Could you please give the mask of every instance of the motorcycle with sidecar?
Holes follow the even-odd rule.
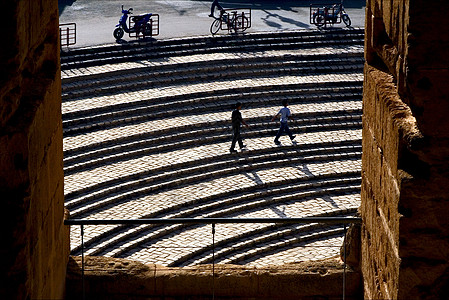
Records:
[[[343,22],[348,28],[351,24],[350,16],[346,13],[342,3],[330,5],[320,6],[314,6],[313,3],[310,7],[310,23],[315,25],[320,28],[329,24],[337,24]]]
[[[117,28],[113,31],[113,35],[116,40],[120,40],[123,36],[125,32],[131,34],[135,34],[138,38],[141,34],[143,38],[144,37],[151,36],[153,35],[152,22],[151,18],[153,14],[149,13],[130,17],[129,21],[129,27],[127,23],[128,19],[128,15],[132,14],[133,8],[129,8],[128,10],[123,9],[123,4],[122,6],[122,15],[119,22],[116,26]]]

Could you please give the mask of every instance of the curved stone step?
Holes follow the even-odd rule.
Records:
[[[242,259],[248,259],[248,257],[234,257],[235,253],[247,249],[251,249],[251,254],[249,258],[253,257],[261,252],[261,248],[266,251],[272,247],[275,241],[280,241],[285,244],[287,238],[298,237],[303,243],[324,237],[319,234],[310,235],[310,232],[321,229],[335,228],[335,226],[322,224],[301,224],[297,225],[287,224],[273,224],[239,235],[224,239],[216,243],[192,252],[185,256],[171,263],[169,267],[182,267],[190,265],[207,264],[212,263],[212,248],[214,248],[214,257],[215,263],[223,263],[225,260],[240,264]],[[352,216],[356,213],[356,209],[348,209],[346,210],[337,210],[327,213],[314,215],[313,217],[345,217]],[[262,247],[261,245],[269,243],[269,247]],[[341,228],[341,225],[336,228]]]
[[[266,256],[277,252],[281,252],[285,249],[290,249],[296,246],[304,246],[313,242],[317,240],[328,239],[332,237],[342,236],[344,231],[342,227],[330,226],[322,229],[318,231],[313,232],[309,232],[301,236],[297,236],[293,234],[293,233],[289,236],[284,237],[284,239],[272,239],[267,242],[273,243],[263,247],[259,247],[246,253],[236,253],[233,257],[220,260],[221,263],[238,264],[247,264],[255,260],[260,258],[260,256]]]
[[[254,70],[273,69],[304,69],[307,67],[346,63],[363,64],[363,51],[359,52],[323,53],[317,53],[297,54],[293,51],[291,54],[277,55],[262,53],[243,56],[231,55],[228,57],[222,55],[203,57],[203,60],[185,61],[176,61],[172,63],[151,64],[140,66],[137,64],[129,64],[130,68],[123,68],[116,70],[106,71],[96,74],[90,74],[62,79],[62,95],[67,94],[92,87],[98,88],[119,85],[124,89],[127,85],[131,87],[139,86],[143,86],[145,82],[155,77],[159,79],[169,76],[173,77],[178,76],[185,75],[194,70],[197,76],[201,74],[222,74],[226,75],[226,71],[230,70],[237,75],[244,70],[250,68]]]
[[[264,66],[291,68],[295,66],[306,66],[311,63],[320,64],[327,60],[332,61],[337,61],[340,59],[352,60],[356,62],[363,58],[363,47],[352,47],[348,49],[343,49],[339,52],[331,53],[328,48],[318,49],[311,51],[298,50],[270,51],[243,53],[212,53],[205,55],[200,55],[188,56],[181,58],[169,58],[139,62],[129,62],[112,64],[105,66],[95,66],[83,69],[83,72],[75,70],[69,73],[62,73],[62,93],[66,94],[71,91],[99,85],[107,86],[128,81],[135,81],[150,76],[149,74],[159,75],[163,75],[167,73],[176,74],[183,74],[187,70],[193,70],[210,73],[219,72],[223,72],[229,69],[237,72],[242,68]]]
[[[288,216],[314,216],[319,210],[322,214],[353,213],[356,207],[360,186],[360,163],[361,143],[359,139],[361,111],[361,86],[363,30],[336,30],[331,32],[308,31],[273,34],[260,33],[237,36],[185,38],[81,49],[61,54],[63,77],[63,116],[66,184],[72,186],[66,190],[66,202],[74,218],[126,218],[233,217],[270,216],[280,207],[287,208]],[[138,258],[142,249],[146,261],[149,256],[147,246],[163,249],[184,243],[190,248],[196,244],[188,236],[189,232],[206,233],[207,227],[196,227],[185,232],[183,226],[101,226],[85,232],[87,254]],[[257,256],[269,257],[274,249],[295,247],[300,242],[312,243],[322,238],[334,238],[342,235],[331,227],[315,233],[313,228],[258,228],[250,225],[248,232],[236,227],[227,238],[218,240],[217,256],[221,262],[253,262]],[[278,125],[268,123],[267,116],[277,111],[283,98],[289,101],[297,120],[290,125],[303,145],[275,147],[272,140]],[[245,118],[252,126],[243,132],[249,151],[232,155],[228,153],[230,106],[237,101],[245,101]],[[171,257],[162,264],[181,264],[203,263],[209,259],[208,242],[201,242],[202,253],[184,249],[177,254],[167,250],[160,250]],[[74,241],[73,254],[81,250]],[[248,245],[255,245],[256,249],[249,251],[245,250]],[[72,242],[80,229],[74,228]],[[224,249],[233,244],[235,249]]]
[[[116,94],[107,96],[98,96],[94,93],[88,98],[84,98],[63,103],[62,108],[62,112],[64,115],[86,110],[90,111],[103,110],[109,107],[116,107],[124,105],[132,105],[136,103],[143,103],[140,101],[153,101],[157,102],[163,99],[171,100],[170,103],[176,98],[166,98],[169,97],[187,95],[198,95],[199,92],[207,96],[212,96],[216,93],[220,94],[227,90],[237,88],[244,89],[252,88],[265,91],[274,90],[290,89],[289,87],[295,88],[312,84],[317,84],[317,93],[319,93],[319,88],[337,82],[352,82],[357,81],[362,82],[363,77],[361,72],[352,73],[325,74],[319,75],[309,74],[302,76],[296,76],[290,75],[255,78],[236,78],[233,80],[221,80],[217,79],[209,82],[197,83],[188,83],[177,85],[167,85],[162,87],[145,89],[136,91],[130,90],[120,91]]]
[[[188,95],[182,100],[174,99],[163,99],[166,101],[154,101],[154,99],[126,105],[122,105],[110,106],[109,109],[82,110],[77,113],[63,114],[63,125],[64,135],[67,136],[90,131],[101,130],[106,127],[123,126],[127,124],[135,124],[139,122],[145,122],[167,116],[175,116],[197,115],[227,111],[238,101],[245,99],[245,108],[256,108],[273,106],[277,106],[285,99],[292,103],[318,103],[357,100],[361,99],[361,90],[357,87],[353,88],[348,87],[347,90],[342,91],[337,89],[329,88],[318,91],[310,89],[288,90],[284,92],[260,92],[258,96],[257,90],[247,94],[235,93],[228,96],[223,95],[195,98],[190,99]]]
[[[112,180],[106,180],[100,183],[74,191],[65,195],[65,199],[67,204],[81,197],[91,199],[89,195],[92,194],[92,197],[100,197],[124,188],[121,186],[128,186],[128,182],[132,182],[137,181],[148,176],[157,176],[160,174],[164,174],[172,170],[179,172],[192,172],[184,170],[189,170],[203,168],[209,170],[215,170],[235,162],[235,156],[230,154],[223,155],[215,155],[212,160],[207,160],[203,159],[197,160],[191,160],[184,162],[161,167],[154,169],[138,172],[128,176]],[[286,156],[297,153],[303,156],[308,155],[353,152],[357,153],[361,151],[361,140],[352,140],[348,141],[343,141],[287,146],[280,150],[277,148],[264,148],[257,150],[253,150],[241,155],[247,162],[259,161],[272,156]]]
[[[296,240],[298,232],[302,231],[301,229],[297,230],[287,230],[283,233],[280,227],[278,232],[274,232],[265,225],[252,224],[254,229],[246,229],[239,233],[235,232],[236,234],[228,233],[234,237],[219,241],[222,247],[228,249],[223,253],[217,252],[216,262],[220,262],[228,263],[224,259],[229,260],[229,256],[234,256],[232,263],[238,263],[238,259],[240,255],[235,255],[235,253],[248,251],[252,253],[260,253],[267,252],[276,248],[281,243],[285,247],[293,244],[285,239],[292,238]],[[201,226],[177,226],[156,230],[153,235],[147,236],[143,235],[134,239],[130,242],[128,242],[113,250],[109,249],[110,253],[105,251],[103,255],[117,257],[130,257],[140,249],[157,247],[156,243],[167,240],[164,244],[170,243],[169,240],[176,236],[198,229],[204,229],[207,225]],[[310,242],[324,237],[328,234],[325,233],[327,229],[335,226],[329,225],[327,226],[321,226],[321,230],[313,234],[313,238],[308,238],[307,241]],[[212,263],[212,259],[206,256],[205,259],[194,260],[191,264]],[[355,207],[339,211],[340,213],[344,212],[348,215],[354,215],[356,211]],[[240,240],[244,237],[247,242],[238,244],[227,241],[235,239]],[[206,249],[206,254],[211,247],[208,241],[206,245],[199,246]],[[309,237],[311,232],[314,228],[305,228],[309,230],[303,234]],[[178,258],[168,265],[174,266]],[[276,243],[267,247],[259,244],[267,244]],[[330,214],[322,214],[319,216],[330,216]],[[184,257],[192,258],[190,253]],[[341,233],[344,229],[340,227]],[[305,225],[299,225],[300,228]]]
[[[126,45],[120,45],[97,47],[93,47],[85,49],[79,49],[68,52],[61,52],[61,69],[64,70],[74,68],[80,68],[95,65],[114,63],[122,61],[129,61],[138,60],[168,56],[177,56],[218,52],[225,51],[253,51],[267,49],[281,49],[315,47],[325,45],[348,45],[359,44],[363,45],[363,29],[347,30],[343,29],[326,32],[316,30],[278,33],[265,35],[263,34],[246,34],[242,36],[234,37],[201,37],[185,39],[159,40],[151,41],[147,43],[130,43]]]
[[[204,196],[192,202],[182,202],[178,204],[170,204],[165,208],[161,208],[149,214],[143,215],[142,218],[187,217],[192,217],[199,216],[206,211],[215,211],[217,216],[222,216],[221,210],[228,205],[238,206],[244,203],[252,202],[259,206],[258,201],[261,197],[270,198],[273,203],[281,202],[284,200],[279,197],[285,194],[289,194],[288,198],[295,197],[299,190],[307,189],[306,193],[302,192],[302,197],[310,197],[310,195],[322,195],[327,193],[323,190],[318,191],[315,189],[337,185],[343,187],[335,190],[340,192],[345,191],[344,184],[356,184],[355,190],[359,190],[360,177],[358,172],[346,172],[335,174],[327,174],[316,176],[309,178],[299,178],[269,183],[262,185],[248,187],[237,190],[228,191],[213,195]],[[121,232],[127,226],[120,226],[105,234]],[[133,234],[147,230],[144,226]],[[104,235],[97,237],[96,239],[103,239]],[[92,243],[95,239],[91,239],[87,244]],[[110,242],[110,238],[107,238],[108,242]],[[352,186],[349,190],[353,190]],[[277,197],[276,200],[272,197]]]
[[[216,122],[215,124],[211,123],[200,124],[189,130],[174,128],[171,132],[162,134],[158,132],[154,132],[146,136],[138,135],[134,141],[127,139],[125,143],[122,143],[118,140],[105,144],[101,144],[91,148],[83,153],[78,152],[77,155],[73,155],[65,154],[64,165],[64,173],[68,175],[91,168],[101,167],[102,165],[114,163],[125,160],[130,160],[140,156],[171,151],[179,149],[185,149],[198,143],[198,139],[202,139],[202,144],[213,144],[219,142],[225,142],[229,140],[229,132],[231,132],[228,122]],[[298,113],[295,121],[290,126],[295,133],[300,133],[329,130],[337,130],[343,128],[348,129],[361,128],[361,110],[343,111],[331,113],[313,114],[304,116]],[[247,120],[252,124],[251,129],[244,133],[247,138],[269,136],[274,136],[277,129],[273,127],[272,123],[267,122],[260,119],[251,119]]]
[[[93,199],[85,197],[80,201],[67,201],[66,205],[71,211],[71,216],[79,218],[87,216],[90,211],[97,210],[110,205],[129,201],[131,199],[152,193],[156,193],[162,190],[174,188],[181,188],[197,182],[206,182],[215,178],[230,176],[237,173],[246,172],[253,172],[273,167],[287,161],[290,164],[302,164],[313,161],[332,161],[352,159],[361,159],[361,153],[353,150],[352,147],[343,152],[330,154],[311,154],[305,158],[302,154],[280,156],[276,154],[271,156],[263,156],[247,165],[243,165],[238,161],[229,161],[222,165],[214,164],[212,168],[208,170],[206,163],[204,167],[200,166],[193,172],[192,168],[188,169],[183,173],[176,169],[171,172],[166,172],[159,178],[152,176],[148,178],[143,178],[133,183],[133,185],[126,190],[119,190],[115,189],[112,197],[109,195],[98,197],[98,193]]]
[[[153,213],[144,217],[149,218],[156,217],[161,218],[165,217],[176,218],[201,216],[208,212],[208,217],[231,217],[238,214],[239,209],[230,210],[231,206],[238,207],[247,205],[249,209],[258,209],[278,203],[284,203],[288,201],[301,201],[315,197],[325,195],[339,194],[351,192],[356,194],[360,189],[360,179],[358,174],[354,172],[353,173],[335,174],[310,178],[302,178],[294,180],[277,182],[266,186],[257,186],[236,191],[230,192],[225,192],[218,195],[207,197],[199,199],[189,206],[180,206],[177,208],[171,207],[163,211]],[[128,234],[126,226],[120,226],[96,238],[86,242],[86,247],[95,249],[92,254],[98,255],[100,249],[104,249],[111,246],[112,243],[118,243],[127,241],[129,247],[121,247],[116,254],[123,253],[129,248],[135,248],[140,244],[157,239],[170,234],[180,229],[180,226],[173,226],[169,228],[158,226],[147,225],[135,228]],[[97,241],[105,240],[103,246],[97,245]],[[143,234],[146,238],[134,239],[138,236]],[[119,235],[119,237],[112,239],[110,234]],[[154,231],[155,235],[148,236],[150,231]],[[245,208],[242,212],[248,211]],[[351,183],[356,185],[351,187]],[[223,208],[229,208],[224,211]]]
[[[101,182],[111,180],[118,180],[143,171],[186,162],[194,158],[205,162],[210,161],[214,157],[224,155],[229,155],[229,141],[226,142],[200,145],[190,148],[151,154],[152,155],[142,156],[132,160],[119,162],[112,165],[103,165],[102,167],[88,170],[66,176],[65,194],[69,194],[78,190],[93,186]],[[268,136],[264,137],[258,136],[248,139],[244,137],[247,144],[250,150],[246,152],[235,154],[234,159],[244,159],[246,153],[250,153],[262,149],[277,149],[281,156],[283,150],[289,147],[307,147],[316,143],[315,141],[320,141],[324,143],[333,143],[337,145],[346,141],[356,141],[360,139],[361,129],[345,130],[335,131],[321,131],[297,134],[298,145],[284,144],[289,137],[282,137],[281,141],[284,145],[280,147],[275,146],[273,142],[273,136]]]
[[[144,89],[167,85],[171,85],[184,84],[188,82],[197,83],[208,82],[212,80],[228,80],[263,77],[280,76],[285,74],[298,76],[305,74],[327,74],[349,72],[362,72],[363,68],[363,57],[333,57],[326,59],[291,63],[283,62],[274,62],[272,63],[260,62],[256,64],[236,64],[235,62],[228,64],[217,62],[212,66],[204,66],[204,68],[193,68],[189,66],[183,68],[182,66],[169,70],[139,73],[128,76],[120,75],[115,78],[110,78],[104,82],[97,80],[90,81],[76,85],[72,85],[73,89],[63,89],[62,94],[63,101],[88,97],[93,94],[100,96],[112,95],[122,91],[136,91]],[[123,81],[119,80],[123,77]]]
[[[210,66],[214,66],[216,61],[227,61],[264,60],[271,61],[276,60],[280,61],[301,60],[332,56],[339,57],[363,57],[363,45],[351,45],[347,46],[316,47],[312,49],[308,48],[293,48],[281,50],[272,50],[236,52],[234,51],[226,52],[188,55],[172,57],[168,56],[146,60],[128,61],[113,63],[105,65],[84,67],[79,69],[61,70],[62,87],[69,87],[76,84],[81,80],[100,80],[106,77],[123,74],[127,74],[141,70],[172,68],[179,64],[185,66],[203,64]]]
[[[362,81],[341,81],[339,82],[322,82],[295,84],[284,84],[280,90],[277,86],[271,86],[271,85],[255,87],[232,87],[203,92],[199,91],[177,95],[164,96],[150,99],[141,99],[137,101],[129,102],[101,107],[89,108],[81,107],[76,111],[63,113],[63,124],[69,127],[72,122],[76,124],[86,118],[97,117],[110,114],[115,115],[132,111],[145,109],[152,112],[162,108],[171,109],[198,104],[213,104],[231,101],[242,101],[243,99],[250,105],[257,105],[262,102],[268,104],[278,105],[282,99],[295,99],[303,101],[307,100],[318,101],[317,97],[323,97],[323,101],[331,101],[330,95],[338,95],[340,94],[358,96],[362,96]]]

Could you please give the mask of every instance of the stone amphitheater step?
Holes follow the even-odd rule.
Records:
[[[269,240],[269,245],[265,241],[260,245],[252,245],[253,248],[247,249],[237,250],[236,253],[230,254],[218,261],[219,263],[234,264],[248,264],[262,256],[266,256],[276,252],[279,253],[286,249],[291,249],[296,246],[303,247],[317,240],[327,239],[342,236],[344,231],[342,227],[331,226],[329,227],[325,227],[315,231],[309,230],[306,234],[299,236],[293,232],[282,239],[276,238]]]
[[[181,39],[163,40],[152,40],[148,42],[143,42],[131,43],[127,45],[112,45],[108,47],[94,47],[83,49],[78,49],[67,52],[61,52],[61,69],[64,70],[75,68],[81,68],[96,65],[115,63],[125,61],[140,60],[171,56],[169,57],[197,54],[214,53],[234,51],[260,51],[270,49],[315,48],[320,46],[363,45],[364,41],[364,29],[338,29],[331,31],[302,31],[271,33],[254,33],[237,36],[203,37],[197,37]]]
[[[216,95],[188,94],[182,98],[178,96],[166,97],[156,100],[152,99],[100,108],[84,110],[63,114],[64,135],[68,136],[96,130],[129,124],[134,124],[172,115],[180,116],[187,115],[197,115],[229,110],[235,102],[245,100],[245,108],[277,106],[285,99],[292,103],[300,103],[335,102],[347,100],[360,100],[362,91],[361,82],[351,82],[329,83],[311,84],[289,86],[280,91],[269,91],[264,87],[253,89],[233,89],[227,94],[223,91],[217,91]]]
[[[312,188],[292,192],[286,195],[284,191],[277,191],[276,196],[263,194],[255,199],[248,200],[246,195],[241,199],[234,197],[235,203],[227,203],[226,209],[219,210],[214,213],[205,214],[204,217],[228,217],[239,218],[251,212],[262,214],[263,209],[275,209],[279,204],[286,205],[293,203],[297,204],[306,205],[313,203],[316,205],[319,201],[317,197],[327,197],[352,196],[360,192],[360,181],[355,178],[352,186],[350,180],[345,180],[339,183],[341,185],[333,186],[332,181],[320,187],[326,191],[316,191],[317,187],[313,191]],[[128,239],[127,243],[111,251],[104,253],[106,255],[112,255],[120,257],[130,256],[136,249],[150,247],[155,241],[160,242],[164,240],[169,240],[173,236],[182,235],[186,230],[190,230],[201,226],[193,226],[189,227],[181,226],[173,226],[169,228],[146,228],[147,232],[142,232],[136,237],[137,231],[133,232],[134,238]],[[242,234],[234,230],[230,235]],[[251,224],[253,228],[259,228],[260,225]],[[248,232],[243,229],[243,233]],[[264,199],[259,197],[268,197]]]
[[[87,68],[70,70],[62,73],[62,90],[64,95],[79,89],[83,89],[100,84],[106,87],[131,80],[135,81],[150,76],[147,74],[156,74],[162,77],[169,73],[173,75],[182,75],[188,71],[196,70],[211,74],[216,73],[221,74],[232,66],[232,70],[236,72],[240,72],[243,66],[252,68],[275,67],[283,66],[292,70],[296,66],[303,67],[312,64],[317,66],[326,65],[322,60],[338,61],[340,59],[352,60],[358,62],[363,56],[363,46],[351,46],[336,52],[328,48],[319,48],[311,50],[294,49],[282,51],[271,51],[240,53],[228,52],[230,53],[214,53],[199,55],[193,55],[176,58],[172,57],[168,58],[144,61],[116,63],[105,66],[92,66]],[[305,68],[297,68],[300,71]]]
[[[194,105],[199,106],[198,103],[216,108],[222,106],[221,102],[238,101],[244,99],[252,105],[257,103],[278,104],[279,99],[312,99],[316,101],[319,95],[324,101],[328,101],[331,94],[338,95],[339,93],[344,94],[361,96],[362,90],[362,82],[358,81],[341,81],[339,82],[322,82],[291,84],[284,84],[280,90],[279,86],[265,85],[257,87],[230,87],[220,90],[220,89],[202,92],[200,91],[188,93],[181,95],[162,96],[155,99],[142,99],[138,101],[119,103],[107,106],[102,106],[74,111],[64,113],[63,123],[68,125],[81,123],[84,118],[98,118],[104,115],[121,117],[122,115],[145,109],[152,113],[162,110],[172,110],[175,108],[189,107]]]
[[[338,174],[328,174],[320,176],[306,177],[260,185],[225,192],[200,198],[193,203],[183,203],[176,206],[170,205],[164,209],[160,209],[142,218],[165,217],[175,218],[204,216],[211,217],[230,217],[253,210],[259,210],[264,207],[295,202],[311,201],[318,197],[326,195],[330,197],[341,194],[358,193],[360,189],[360,176],[358,171]],[[174,231],[179,230],[179,225],[171,228],[156,226],[141,226],[130,230],[125,226],[121,226],[86,242],[86,247],[96,250],[91,254],[97,254],[100,250],[118,243],[131,240],[128,246],[139,244],[156,237],[154,235],[148,236],[153,230],[159,239],[165,235],[169,235]],[[133,239],[143,233],[148,238]],[[127,247],[121,247],[119,253],[126,251]],[[98,245],[99,240],[104,245]]]
[[[272,147],[259,149],[254,149],[250,152],[246,152],[244,156],[247,161],[251,161],[262,158],[263,155],[288,155],[289,152],[294,152],[301,155],[312,153],[317,149],[317,153],[325,154],[330,153],[341,153],[345,151],[359,151],[361,146],[361,140],[349,140],[347,141],[336,141],[321,143],[315,143],[299,145],[285,146],[281,150]],[[148,174],[155,174],[167,172],[165,168],[173,168],[181,170],[187,168],[196,167],[199,165],[204,165],[206,169],[214,169],[217,167],[212,167],[215,163],[219,165],[230,161],[234,161],[235,159],[234,155],[228,154],[217,154],[212,158],[204,158],[200,160],[195,160],[195,159],[175,164],[165,165],[158,168],[147,171],[131,174],[130,176],[122,177],[118,180],[112,180],[99,183],[95,185],[98,188],[86,187],[66,194],[66,200],[69,204],[71,200],[79,195],[94,191],[103,186],[113,186],[117,182],[122,182],[128,180],[132,180],[135,178],[139,178]],[[97,150],[101,150],[100,146]]]
[[[184,84],[188,82],[197,83],[215,80],[232,80],[237,79],[289,75],[319,74],[324,73],[363,72],[363,57],[360,52],[358,56],[350,56],[346,54],[320,55],[310,55],[306,57],[301,57],[290,56],[286,58],[270,57],[225,60],[223,59],[212,62],[207,61],[195,63],[179,64],[164,67],[160,66],[140,68],[144,70],[123,71],[110,73],[100,78],[83,78],[74,83],[62,85],[62,95],[63,101],[88,97],[94,94],[98,96],[105,95],[113,95],[120,91],[136,91],[147,88],[168,85]]]
[[[146,155],[172,151],[176,149],[185,149],[197,145],[200,138],[203,144],[211,144],[228,141],[230,129],[227,121],[218,121],[213,123],[209,122],[203,124],[199,123],[200,130],[196,125],[189,128],[173,128],[168,132],[166,131],[162,133],[157,131],[146,134],[139,134],[135,136],[119,139],[106,143],[97,144],[76,152],[72,151],[65,153],[64,168],[65,175],[68,175],[88,169],[93,168],[97,168],[107,164],[116,163],[120,161],[129,160]],[[290,126],[295,133],[301,133],[321,131],[325,130],[354,129],[361,128],[361,110],[349,110],[345,111],[337,111],[326,113],[320,113],[296,114],[296,119]],[[266,117],[261,118],[247,120],[251,123],[251,128],[245,133],[245,137],[250,138],[269,136],[274,136],[276,132],[271,123],[265,121]]]
[[[284,248],[303,247],[314,242],[336,236],[342,237],[344,229],[340,226],[326,225],[305,225],[301,224],[297,225],[264,225],[244,224],[245,229],[235,230],[233,227],[234,235],[216,235],[214,246],[213,247],[211,238],[199,245],[191,241],[184,240],[184,244],[172,244],[172,249],[181,246],[189,249],[185,253],[176,259],[171,258],[164,260],[164,264],[177,267],[209,263],[213,262],[212,253],[212,248],[214,248],[215,263],[225,263],[242,264],[257,259],[258,256],[265,256],[276,250],[281,253]],[[129,246],[127,252],[107,253],[106,256],[123,257],[132,257],[141,249],[157,250],[159,248],[165,248],[168,241],[173,242],[171,236],[192,235],[197,235],[210,236],[209,230],[209,226],[188,226],[170,234],[172,235],[155,236],[152,240],[149,238],[143,239],[141,245]],[[314,217],[328,216],[326,217],[337,216],[341,217],[353,215],[357,208],[350,209],[336,210],[332,213],[327,213],[315,215]],[[227,230],[216,229],[217,233]],[[121,250],[128,245],[121,245]],[[163,244],[159,242],[164,240],[167,241]],[[300,256],[300,252],[295,254]]]
[[[359,202],[360,185],[361,125],[361,94],[363,58],[363,30],[336,30],[328,34],[316,31],[288,32],[277,34],[247,34],[236,37],[201,37],[147,42],[77,50],[61,54],[63,105],[65,196],[72,218],[110,219],[115,218],[246,217],[342,215],[353,215]],[[151,226],[99,226],[85,232],[86,254],[123,257],[168,265],[188,265],[207,262],[210,258],[210,242],[196,240],[195,235],[205,237],[209,231],[207,226],[189,227],[174,225],[169,227]],[[318,229],[309,224],[295,228],[251,225],[243,226],[230,225],[224,228],[225,235],[217,238],[217,257],[220,262],[241,263],[269,262],[277,256],[272,254],[275,248],[283,252],[298,250],[298,246],[319,244],[323,240],[340,243],[342,232],[337,228]],[[290,124],[300,144],[274,146],[273,138],[278,125],[267,121],[279,108],[279,103],[286,98],[297,119]],[[250,151],[229,155],[230,108],[237,100],[245,103],[243,114],[252,127],[242,133]],[[79,254],[79,228],[72,228],[71,240],[74,254]]]
[[[87,158],[91,157],[95,160],[94,154],[89,154],[89,152],[95,153],[95,148],[102,147],[108,148],[108,144],[124,144],[120,138],[122,136],[130,136],[130,132],[144,132],[139,136],[134,134],[132,138],[134,140],[141,140],[140,143],[146,143],[145,139],[148,139],[148,135],[151,136],[151,134],[147,134],[148,129],[146,125],[142,127],[134,127],[132,126],[129,128],[125,126],[121,127],[116,130],[108,130],[100,132],[96,137],[93,135],[85,134],[80,137],[74,135],[73,144],[77,147],[70,149],[70,144],[66,141],[72,138],[66,137],[64,140],[64,147],[68,148],[64,153],[68,162],[71,158],[77,156],[82,159],[83,153],[87,153]],[[349,114],[349,117],[344,116],[347,112],[343,113],[331,114],[332,118],[335,118],[334,122],[339,120],[344,122],[340,124],[332,124],[329,118],[329,113],[321,114],[312,114],[315,118],[320,117],[317,119],[322,120],[328,118],[329,122],[328,124],[316,124],[315,129],[311,127],[308,132],[323,130],[329,130],[333,127],[335,130],[340,125],[344,126],[348,124],[347,129],[350,129],[350,126],[360,128],[360,124],[358,124],[360,117],[360,100],[356,99],[353,101],[344,101],[335,106],[338,109],[345,109],[348,111],[353,111],[354,115]],[[274,131],[277,126],[272,129],[265,129],[263,122],[258,128],[262,128],[259,135],[257,122],[261,115],[265,115],[269,119],[268,115],[271,115],[273,111],[276,111],[279,107],[260,110],[259,108],[248,111],[249,115],[258,116],[255,118],[248,118],[255,121],[255,130],[247,133],[249,138],[257,136],[262,137],[274,134]],[[175,131],[184,131],[183,127],[188,128],[187,132],[194,128],[193,133],[197,135],[200,128],[203,128],[204,122],[198,122],[198,116],[193,116],[193,122],[187,122],[187,125],[179,127],[183,121],[178,121],[178,119],[168,122],[168,119],[163,120],[164,126],[169,123],[173,124],[157,132],[159,134],[166,134]],[[331,104],[331,102],[325,102],[323,105],[314,103],[307,109],[308,104],[298,106],[298,111],[315,111],[319,110],[326,111],[330,109],[335,109]],[[304,122],[298,120],[298,132],[307,133],[306,127],[301,127],[301,122],[310,124],[310,119],[308,122],[306,117]],[[143,155],[146,153],[141,151],[134,154],[130,153],[127,153],[123,156],[126,160],[133,156]],[[108,154],[100,152],[96,159],[100,162],[107,162],[107,157],[101,157]],[[165,150],[168,151],[178,148],[174,144],[167,143],[172,146],[165,145]],[[219,119],[229,119],[228,112],[224,113],[221,113]],[[209,140],[201,141],[201,143],[214,143],[212,136]],[[138,142],[133,145],[130,148],[134,149],[140,147]],[[83,146],[80,142],[83,139],[89,142],[88,144]],[[191,143],[198,143],[198,139],[190,139]],[[223,132],[218,134],[223,140],[224,138]],[[226,128],[230,125],[223,125],[226,122],[222,121],[222,125]],[[216,120],[218,115],[216,113],[212,120]],[[105,134],[106,133],[112,138],[108,139]],[[159,150],[163,149],[164,145],[161,145]],[[70,175],[70,171],[68,170],[66,175]],[[221,124],[217,121],[208,123],[213,124],[217,122]],[[189,136],[189,134],[187,133],[183,136]],[[296,109],[295,105],[290,106]],[[95,139],[100,142],[95,143]],[[112,151],[117,151],[117,147]],[[219,131],[224,132],[221,128]],[[95,166],[95,162],[94,164],[89,167]],[[126,144],[129,140],[125,140]],[[343,123],[347,121],[347,124]]]
[[[336,225],[310,224],[305,225],[279,224],[275,224],[256,229],[250,232],[245,232],[240,235],[227,238],[206,247],[193,251],[187,255],[171,263],[169,267],[181,267],[190,265],[205,264],[209,264],[215,261],[215,263],[225,263],[242,264],[242,260],[246,260],[247,264],[249,259],[253,259],[262,252],[279,251],[286,247],[291,248],[292,244],[305,243],[328,236],[329,234],[334,235],[336,234],[341,236],[343,232],[343,227]],[[346,217],[354,214],[355,209],[336,210],[328,213],[315,215],[314,217]],[[256,250],[254,251],[248,251],[247,249]],[[234,255],[240,252],[243,254]],[[212,250],[214,253],[212,258]]]
[[[344,159],[360,159],[361,149],[355,142],[347,145],[330,145],[326,146],[318,145],[292,148],[281,152],[274,148],[261,151],[251,151],[245,158],[245,166],[231,155],[216,156],[209,160],[193,161],[183,166],[179,165],[174,165],[135,174],[116,180],[108,181],[98,185],[71,193],[66,195],[66,205],[71,211],[72,216],[81,217],[92,210],[107,206],[113,203],[117,204],[131,198],[166,189],[185,186],[197,182],[210,180],[214,178],[231,175],[237,172],[251,172],[272,167],[287,161],[291,164],[302,164],[313,161],[332,161]]]

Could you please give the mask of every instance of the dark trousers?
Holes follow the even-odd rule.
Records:
[[[240,133],[240,126],[233,126],[233,139],[231,145],[231,150],[234,150],[236,142],[238,142],[240,148],[243,148],[243,144]]]
[[[275,141],[278,141],[279,138],[284,132],[287,133],[291,140],[293,136],[290,130],[289,131],[288,123],[286,122],[281,122],[280,128],[275,138]]]
[[[215,11],[215,7],[217,7],[220,11],[223,10],[222,6],[217,2],[219,1],[213,1],[212,5],[211,6],[211,15],[214,15]]]

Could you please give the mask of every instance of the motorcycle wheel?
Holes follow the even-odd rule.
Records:
[[[212,35],[214,35],[218,32],[220,28],[221,22],[219,19],[215,19],[217,20],[214,20],[212,24],[211,23],[210,31]]]
[[[121,28],[119,27],[115,29],[113,33],[113,35],[116,40],[120,40],[122,38],[124,34],[124,30]]]
[[[351,26],[351,21],[348,15],[347,14],[343,14],[342,17],[343,22],[344,22],[347,27]]]
[[[325,17],[323,15],[319,14],[318,14],[313,17],[313,23],[319,28],[320,28],[325,25]]]

